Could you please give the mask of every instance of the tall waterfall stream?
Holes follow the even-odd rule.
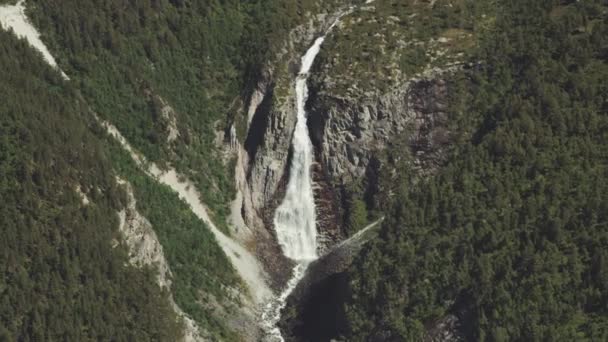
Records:
[[[291,278],[286,285],[281,294],[266,304],[262,313],[261,324],[265,333],[264,342],[285,342],[277,325],[281,317],[281,310],[286,306],[286,300],[304,276],[309,264],[317,258],[317,238],[315,204],[311,172],[311,168],[313,161],[313,147],[309,134],[307,123],[306,103],[308,98],[308,87],[307,83],[310,70],[328,33],[339,23],[342,17],[353,12],[354,6],[339,15],[323,35],[317,38],[301,59],[301,66],[295,82],[297,120],[292,140],[293,155],[290,166],[290,173],[285,196],[283,201],[277,209],[274,216],[274,225],[278,241],[285,256],[296,262]],[[366,0],[363,4],[371,4],[375,0]],[[377,222],[369,226],[374,226]]]
[[[289,179],[284,200],[275,212],[274,225],[278,241],[285,256],[295,261],[296,265],[293,270],[293,274],[282,293],[267,304],[262,315],[262,325],[265,330],[267,342],[284,342],[280,329],[276,326],[280,318],[280,314],[286,303],[286,299],[295,288],[304,275],[309,263],[317,258],[317,236],[315,207],[311,173],[311,168],[313,160],[313,148],[307,125],[306,102],[308,98],[308,88],[307,83],[310,70],[328,32],[337,24],[345,13],[332,24],[324,35],[316,39],[313,44],[301,59],[301,67],[296,80],[296,99],[297,121],[292,140],[293,157],[291,161]]]

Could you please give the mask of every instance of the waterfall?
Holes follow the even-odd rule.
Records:
[[[285,256],[296,262],[291,278],[282,293],[266,304],[261,317],[261,325],[266,334],[264,341],[269,342],[285,342],[277,325],[280,319],[281,310],[285,307],[287,299],[304,276],[309,264],[317,258],[317,241],[316,218],[311,172],[311,168],[313,160],[313,149],[308,130],[307,121],[306,104],[308,97],[308,87],[307,83],[310,70],[327,34],[339,23],[342,17],[353,12],[356,7],[352,6],[340,14],[323,35],[317,38],[301,59],[301,66],[295,81],[296,99],[296,112],[297,120],[292,140],[292,146],[293,154],[290,166],[289,180],[283,201],[275,212],[273,221],[278,242]],[[375,0],[366,0],[364,4],[371,4]]]
[[[328,32],[332,30],[344,15],[350,13],[351,9],[347,12],[343,13],[332,24],[324,35],[316,39],[313,44],[301,59],[301,66],[295,83],[297,120],[292,140],[293,157],[291,162],[289,179],[284,200],[275,212],[274,225],[278,240],[284,254],[292,260],[300,262],[309,262],[317,258],[317,236],[314,197],[312,185],[311,168],[313,160],[313,149],[308,130],[307,123],[306,102],[308,98],[308,87],[307,83],[310,70]]]
[[[296,101],[297,121],[292,140],[292,146],[293,154],[291,162],[289,179],[284,200],[275,212],[274,225],[278,240],[284,254],[291,259],[298,261],[314,260],[317,256],[317,236],[314,197],[312,186],[311,169],[313,158],[313,149],[308,130],[305,106],[308,95],[308,89],[307,85],[308,73],[325,38],[323,36],[318,38],[302,58],[302,65],[296,80]]]
[[[279,329],[276,325],[280,319],[280,314],[286,303],[287,298],[304,275],[309,263],[317,258],[317,238],[315,204],[312,183],[311,168],[313,161],[313,147],[309,134],[307,123],[306,102],[308,98],[308,89],[307,82],[310,70],[327,34],[339,21],[342,15],[329,28],[323,36],[317,38],[301,59],[301,67],[295,82],[296,98],[296,110],[297,120],[292,140],[292,148],[293,154],[290,166],[289,180],[283,201],[277,209],[274,218],[274,225],[278,241],[285,256],[295,261],[292,277],[281,294],[267,305],[262,315],[262,324],[266,331],[267,335],[265,340],[269,342],[283,342],[284,340]]]

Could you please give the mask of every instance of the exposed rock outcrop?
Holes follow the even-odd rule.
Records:
[[[403,37],[388,37],[392,31],[384,28],[373,3],[361,7],[346,17],[328,40],[333,41],[321,52],[324,56],[312,72],[308,105],[311,137],[316,149],[317,163],[313,166],[321,252],[345,238],[342,217],[344,204],[340,194],[345,184],[363,183],[383,166],[382,154],[399,141],[411,150],[414,165],[422,172],[430,172],[441,160],[442,150],[449,136],[446,113],[447,87],[441,76],[459,64],[451,57],[457,53],[446,53],[450,48],[447,38],[405,42]],[[235,206],[243,217],[245,223],[256,236],[258,255],[272,273],[285,273],[285,263],[280,263],[281,255],[273,235],[272,215],[283,196],[283,189],[287,182],[290,145],[295,122],[294,80],[301,53],[309,43],[332,23],[339,11],[332,15],[320,15],[293,30],[275,59],[261,73],[246,102],[248,106],[242,111],[246,114],[247,130],[243,151],[239,152],[236,174],[241,207]],[[382,29],[374,39],[382,50],[398,43],[399,50],[385,52],[355,51],[363,56],[356,60],[349,71],[351,57],[331,48],[346,48],[334,42],[352,40],[356,30],[363,25]],[[405,72],[398,63],[399,54],[411,46],[433,47],[432,56],[423,64]],[[365,85],[361,79],[348,80],[352,73],[363,65],[369,66],[378,62],[385,66],[380,73],[370,70],[365,70],[365,75],[377,78],[390,73],[389,81],[376,88],[377,80]],[[386,25],[396,28],[403,24],[404,18],[392,16]],[[383,55],[386,60],[364,63],[365,55],[376,59]],[[335,75],[344,69],[350,72]],[[345,84],[351,84],[351,88],[343,89]],[[469,36],[459,33],[462,40]],[[425,3],[423,11],[430,11]]]
[[[180,134],[177,126],[177,122],[176,117],[177,115],[174,109],[165,101],[160,97],[158,97],[158,101],[159,101],[161,105],[160,112],[163,123],[166,128],[167,138],[167,142],[170,143],[174,141],[178,138]]]
[[[414,168],[421,173],[432,173],[443,159],[444,151],[449,142],[448,120],[446,111],[448,88],[442,76],[452,69],[431,69],[417,77],[406,81],[400,86],[385,94],[370,93],[367,97],[348,97],[319,92],[319,84],[313,91],[313,98],[310,102],[309,127],[316,152],[317,164],[314,182],[325,185],[320,187],[317,196],[319,200],[327,202],[321,208],[331,208],[321,212],[322,219],[318,223],[327,248],[344,238],[342,215],[342,204],[339,197],[341,189],[352,184],[375,184],[379,168],[386,167],[391,148],[398,146],[402,149],[400,155],[411,155]],[[400,170],[390,170],[394,173]]]
[[[368,2],[343,20],[339,30],[329,37],[310,78],[309,125],[312,140],[316,150],[315,182],[320,185],[317,197],[321,208],[319,226],[326,249],[346,237],[344,219],[348,217],[348,203],[353,198],[364,199],[369,209],[378,210],[378,197],[391,197],[390,189],[382,188],[381,181],[396,180],[406,166],[421,175],[434,172],[443,161],[450,139],[447,110],[449,87],[447,80],[450,73],[463,67],[463,56],[474,43],[472,32],[459,28],[425,31],[427,21],[437,21],[450,28],[450,23],[437,13],[454,11],[447,2],[414,2],[401,6],[390,2]]]
[[[182,175],[177,173],[174,169],[162,170],[155,164],[148,161],[132,147],[115,126],[96,117],[99,122],[110,135],[115,138],[130,155],[133,160],[145,173],[159,182],[168,186],[178,194],[180,198],[189,205],[193,213],[206,224],[215,237],[220,246],[248,287],[250,297],[245,295],[242,299],[248,302],[252,300],[248,308],[263,302],[271,294],[266,283],[266,277],[257,260],[248,249],[219,230],[210,218],[207,208],[200,200],[200,194],[192,182]]]
[[[273,62],[261,73],[260,80],[251,93],[247,110],[248,127],[244,147],[247,153],[247,158],[243,160],[240,166],[246,169],[246,177],[247,195],[245,201],[245,218],[247,223],[257,227],[262,223],[260,219],[264,216],[262,212],[272,203],[281,186],[281,182],[285,176],[287,167],[292,135],[296,121],[294,81],[300,61],[299,59],[304,47],[311,43],[320,33],[325,31],[337,16],[322,14],[312,19],[305,25],[299,26],[290,33],[287,41]]]
[[[171,271],[163,253],[163,249],[151,224],[148,220],[137,211],[136,202],[131,185],[127,182],[121,179],[117,179],[118,183],[124,186],[127,196],[127,203],[125,208],[118,213],[119,217],[119,229],[128,248],[129,252],[130,263],[137,267],[142,267],[146,266],[155,268],[157,272],[157,282],[160,287],[170,291],[171,285]],[[210,337],[190,318],[181,310],[170,295],[169,300],[176,313],[183,319],[184,325],[184,342],[210,341]]]
[[[259,330],[255,321],[255,311],[259,305],[265,301],[270,294],[266,281],[266,277],[257,260],[246,247],[242,246],[219,230],[210,219],[205,206],[200,200],[200,195],[192,183],[186,178],[177,173],[173,168],[163,172],[156,164],[147,161],[143,156],[136,152],[133,148],[113,125],[98,119],[107,132],[116,139],[131,156],[136,164],[147,174],[159,182],[168,186],[178,194],[180,198],[188,204],[195,215],[204,222],[216,238],[218,243],[232,263],[235,269],[247,286],[247,290],[242,293],[233,293],[234,297],[239,297],[242,302],[239,308],[232,306],[227,308],[218,305],[214,308],[223,312],[224,309],[230,310],[230,318],[223,317],[236,332],[240,333],[244,341],[257,341]],[[157,238],[141,245],[148,247],[136,253],[141,253],[143,260],[148,260],[149,248],[155,249],[158,244]],[[131,234],[137,235],[140,230],[154,232],[145,226],[135,230]],[[193,322],[185,320],[186,326],[192,326]],[[137,218],[134,222],[148,222]],[[125,222],[129,222],[125,212]],[[138,251],[138,243],[133,248]],[[230,292],[235,289],[225,289]],[[131,205],[135,207],[134,200]]]
[[[278,290],[289,278],[292,264],[283,255],[274,235],[272,218],[274,211],[282,199],[287,179],[292,136],[296,121],[295,96],[294,82],[302,51],[322,32],[328,28],[338,15],[321,14],[312,18],[304,25],[299,26],[291,31],[285,44],[276,57],[260,74],[259,80],[248,99],[248,106],[244,111],[247,115],[247,132],[242,149],[237,149],[236,177],[237,197],[241,204],[233,204],[233,211],[238,210],[245,224],[254,235],[256,254],[274,278],[273,287]]]
[[[460,326],[459,318],[456,315],[450,314],[435,322],[428,330],[428,334],[424,342],[454,342],[465,341],[459,330]]]
[[[383,151],[394,142],[403,138],[412,149],[414,156],[421,161],[431,159],[431,154],[438,151],[448,142],[447,119],[447,86],[441,75],[449,70],[431,69],[418,78],[410,79],[389,93],[363,98],[334,97],[330,94],[322,94],[318,93],[312,105],[310,125],[314,143],[317,148],[319,160],[324,166],[328,177],[335,183],[348,183],[365,176],[368,165]]]

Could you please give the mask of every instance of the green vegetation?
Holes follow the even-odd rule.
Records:
[[[116,187],[112,170],[101,143],[86,127],[91,118],[77,100],[77,96],[25,41],[18,40],[12,35],[0,30],[0,99],[0,232],[0,341],[83,341],[102,340],[125,341],[176,341],[181,334],[182,326],[169,304],[168,297],[156,284],[154,270],[129,267],[127,252],[123,246],[112,247],[111,240],[119,238],[117,212],[124,201],[124,194]],[[77,192],[79,187],[91,202],[85,206]]]
[[[236,110],[230,104],[239,93],[238,72],[234,67],[240,63],[240,55],[235,49],[242,35],[243,20],[236,1],[229,1],[224,5],[211,1],[189,3],[182,1],[127,1],[37,0],[31,2],[29,12],[64,70],[75,82],[94,111],[117,126],[126,138],[150,160],[159,163],[169,162],[192,179],[221,222],[227,211],[227,204],[233,197],[231,171],[226,169],[218,156],[214,142],[216,131],[229,111]],[[159,97],[171,105],[177,114],[176,121],[180,136],[172,143],[167,143],[168,130],[166,118],[161,114]]]
[[[344,187],[340,194],[340,199],[343,208],[342,219],[344,223],[344,232],[346,236],[352,236],[360,230],[364,228],[370,223],[378,219],[382,216],[382,211],[376,210],[377,206],[374,200],[375,197],[365,188],[373,188],[365,183],[366,179],[361,182],[353,182]],[[377,178],[374,175],[367,178]]]
[[[476,31],[475,22],[479,19],[478,14],[482,12],[479,4],[467,1],[442,0],[434,1],[432,7],[430,2],[407,0],[376,0],[372,6],[365,6],[344,17],[341,29],[333,32],[319,55],[319,64],[324,72],[316,74],[325,79],[317,81],[323,89],[333,95],[357,95],[364,89],[368,91],[373,90],[383,93],[430,67],[438,66],[442,67],[450,63],[462,62],[474,44],[474,38]]]
[[[367,247],[349,274],[350,299],[345,304],[348,326],[344,333],[348,341],[384,340],[395,341],[419,341],[436,321],[451,313],[460,317],[463,332],[469,341],[602,341],[608,339],[608,184],[608,84],[608,7],[599,1],[532,1],[503,1],[495,10],[500,16],[483,24],[485,28],[472,60],[481,62],[481,66],[451,80],[453,132],[458,132],[449,161],[436,175],[421,179],[404,169],[402,181],[390,189],[396,193],[379,238]]]
[[[224,229],[229,201],[234,198],[233,170],[223,162],[215,142],[216,134],[227,129],[228,122],[238,121],[234,114],[241,108],[241,95],[256,78],[262,65],[268,61],[292,28],[306,19],[301,13],[319,13],[343,1],[324,2],[316,0],[294,2],[259,0],[243,2],[239,0],[217,1],[150,0],[138,1],[112,0],[32,0],[28,2],[29,13],[62,68],[70,76],[94,111],[117,126],[126,139],[150,160],[161,164],[170,163],[195,183],[204,201],[211,209],[218,226]],[[161,98],[175,110],[179,135],[174,142],[167,142],[169,120],[162,114]]]
[[[368,223],[368,216],[366,207],[366,203],[362,200],[354,198],[348,203],[348,209],[347,220],[346,224],[348,231],[348,235],[352,235],[361,229],[365,227]]]
[[[372,8],[343,19],[345,28],[330,37],[318,60],[333,81],[332,95],[360,82],[382,91],[429,66],[469,61],[470,68],[449,79],[452,147],[446,163],[437,173],[423,178],[408,168],[405,143],[398,138],[384,157],[400,164],[398,180],[385,169],[377,170],[374,203],[365,203],[356,184],[345,197],[345,222],[351,235],[385,210],[386,217],[377,239],[367,245],[346,276],[341,335],[348,341],[422,341],[430,328],[449,313],[460,317],[460,332],[472,341],[608,341],[608,14],[606,1],[540,0],[478,1],[458,0],[413,1],[377,0]],[[132,341],[178,341],[183,325],[172,310],[166,293],[156,285],[154,269],[130,267],[126,247],[112,242],[120,240],[116,211],[124,206],[124,194],[115,182],[116,173],[133,184],[139,211],[151,221],[173,272],[172,291],[176,303],[218,341],[239,340],[224,319],[240,305],[232,289],[243,291],[241,282],[209,230],[172,191],[144,174],[114,140],[108,138],[90,114],[91,110],[116,125],[129,141],[150,160],[162,165],[171,164],[194,181],[221,227],[234,194],[230,165],[224,165],[215,141],[217,132],[242,119],[242,96],[257,79],[262,65],[274,62],[291,28],[308,21],[311,13],[332,12],[349,1],[215,0],[28,0],[28,11],[71,82],[65,82],[25,43],[0,30],[0,234],[0,341],[93,340]],[[178,138],[167,143],[172,118],[166,118],[165,103],[175,109]],[[279,89],[288,66],[275,72]],[[84,205],[78,188],[90,202]]]
[[[133,187],[138,211],[150,221],[158,237],[173,274],[171,290],[174,296],[175,301],[182,310],[199,323],[201,327],[219,341],[237,341],[238,339],[216,312],[235,309],[239,299],[231,290],[239,290],[240,294],[245,291],[235,271],[213,235],[203,222],[196,217],[188,205],[184,202],[168,187],[160,184],[147,175],[137,167],[127,152],[112,138],[108,136],[106,142],[115,165],[121,177],[129,181]]]
[[[321,13],[340,2],[303,1],[297,4],[287,4],[281,1],[209,1],[192,3],[184,1],[80,1],[33,0],[28,2],[28,14],[42,33],[42,37],[56,57],[61,67],[71,77],[70,86],[77,89],[70,99],[78,98],[87,102],[80,109],[87,114],[91,110],[116,125],[129,141],[150,160],[162,166],[170,163],[194,181],[204,200],[212,209],[219,227],[225,228],[226,205],[234,196],[231,171],[234,165],[223,165],[215,144],[216,132],[225,128],[241,105],[237,100],[274,52],[268,47],[281,45],[288,31],[305,20],[300,13]],[[173,273],[172,290],[175,302],[217,340],[231,341],[239,339],[227,326],[224,318],[239,306],[234,289],[242,293],[244,289],[231,265],[208,229],[171,190],[158,184],[136,167],[131,158],[110,138],[102,141],[117,173],[133,185],[139,211],[150,220],[159,238]],[[172,142],[167,142],[170,120],[164,113],[167,104],[173,108],[179,136]],[[103,130],[93,121],[90,126],[99,138],[104,136]],[[115,221],[107,220],[108,227],[117,225]],[[147,285],[156,286],[151,277]],[[173,340],[162,336],[161,340]]]

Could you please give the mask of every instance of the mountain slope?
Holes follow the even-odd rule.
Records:
[[[119,238],[117,212],[124,202],[124,194],[116,185],[111,165],[99,140],[91,134],[87,125],[91,118],[76,95],[27,43],[4,31],[0,31],[0,78],[0,95],[3,99],[0,116],[0,169],[3,177],[0,183],[0,227],[3,237],[0,248],[1,281],[0,334],[4,340],[91,340],[106,339],[127,340],[174,340],[181,335],[181,325],[168,302],[168,294],[160,289],[154,280],[154,270],[146,268],[140,269],[129,266],[126,250],[121,244],[113,248],[111,241]]]
[[[493,27],[486,31],[475,57],[482,65],[452,80],[451,116],[455,131],[460,133],[446,165],[435,176],[420,178],[407,167],[395,191],[397,195],[378,239],[369,246],[349,273],[348,289],[350,294],[345,304],[349,328],[345,337],[350,341],[454,340],[459,337],[475,341],[595,341],[608,339],[607,275],[608,227],[607,187],[608,165],[608,107],[606,81],[608,76],[607,31],[608,8],[596,1],[571,3],[513,1],[498,5]]]
[[[258,341],[261,333],[258,315],[270,292],[281,293],[292,262],[283,255],[272,220],[289,180],[295,112],[294,84],[303,52],[341,15],[348,12],[329,35],[309,74],[310,95],[305,107],[316,160],[312,167],[320,255],[282,312],[282,336],[289,341],[508,341],[608,341],[608,188],[608,87],[608,6],[602,1],[331,0],[203,0],[28,0],[26,13],[42,34],[37,48],[44,42],[61,70],[51,69],[29,45],[0,30],[0,233],[0,340],[174,340]],[[381,217],[385,220],[362,235],[355,232]]]

